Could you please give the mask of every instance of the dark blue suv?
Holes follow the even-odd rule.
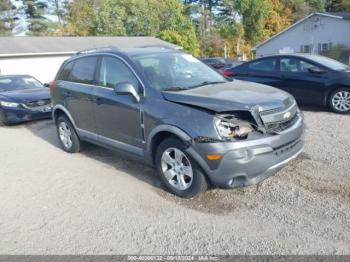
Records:
[[[81,141],[88,141],[107,148],[121,151],[140,159],[157,168],[160,178],[171,192],[182,197],[193,197],[212,185],[230,188],[255,184],[272,175],[286,163],[302,151],[304,129],[303,118],[293,97],[285,92],[266,86],[239,81],[229,81],[192,56],[176,50],[158,47],[154,48],[122,49],[107,48],[82,52],[65,61],[51,85],[53,107],[53,117],[56,124],[59,140],[64,150],[71,153],[79,152]]]

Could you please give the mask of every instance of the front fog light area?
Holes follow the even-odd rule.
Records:
[[[243,120],[238,119],[233,115],[219,115],[214,118],[214,123],[217,131],[220,137],[224,139],[236,138],[237,139],[244,139],[248,137],[249,133],[253,132],[254,128],[251,123],[248,122]]]

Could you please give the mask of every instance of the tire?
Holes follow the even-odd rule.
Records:
[[[163,183],[170,192],[182,198],[192,198],[207,190],[208,186],[205,176],[196,162],[185,151],[186,146],[178,139],[171,137],[162,141],[158,146],[155,157],[156,167],[159,175]]]
[[[350,111],[350,88],[338,88],[331,93],[328,100],[328,105],[331,111],[341,114],[348,114]]]
[[[69,153],[78,153],[80,150],[81,143],[79,138],[74,128],[69,119],[65,116],[59,116],[56,123],[57,133],[60,144],[63,150]]]

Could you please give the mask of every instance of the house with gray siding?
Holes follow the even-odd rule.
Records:
[[[313,13],[299,21],[267,40],[254,47],[253,52],[255,52],[257,58],[260,57],[277,54],[296,53],[302,53],[321,54],[336,45],[346,45],[350,50],[350,13]]]

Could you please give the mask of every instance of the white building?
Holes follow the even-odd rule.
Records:
[[[257,57],[261,57],[275,54],[292,53],[310,53],[319,54],[327,50],[336,45],[344,45],[350,48],[350,13],[314,13],[306,17],[265,41],[254,47],[253,51],[255,51]]]
[[[54,79],[57,72],[63,61],[79,51],[99,47],[114,46],[122,48],[129,48],[147,46],[167,46],[173,48],[180,48],[177,46],[153,37],[0,37],[0,74],[28,74],[33,76],[42,82],[46,83]]]

